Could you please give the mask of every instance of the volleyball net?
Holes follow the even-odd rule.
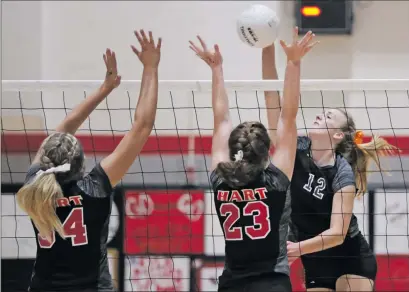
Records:
[[[115,194],[110,223],[109,243],[111,272],[120,291],[216,291],[218,278],[224,266],[224,239],[213,203],[209,175],[213,122],[210,81],[161,81],[159,85],[159,98],[155,126],[142,152],[123,179]],[[409,284],[409,193],[409,80],[303,80],[301,84],[301,100],[297,123],[300,136],[306,133],[316,115],[328,108],[343,108],[353,117],[359,130],[364,131],[364,141],[378,134],[403,151],[381,159],[389,171],[388,176],[372,166],[369,178],[370,194],[355,202],[354,210],[361,230],[373,247],[378,259],[377,291],[407,291]],[[14,195],[23,181],[29,165],[42,141],[76,105],[99,87],[102,81],[3,81],[1,122],[2,134],[2,195],[1,230],[3,271],[2,280],[4,291],[26,291],[36,251],[36,242],[29,218],[18,208]],[[122,81],[121,85],[104,101],[100,104],[78,131],[76,135],[82,143],[86,156],[86,170],[90,171],[95,164],[112,151],[130,128],[139,94],[140,81]],[[250,120],[257,120],[267,124],[264,90],[282,91],[283,81],[226,81],[229,98],[230,111],[234,125]],[[291,266],[294,291],[304,291],[302,264],[298,261]]]

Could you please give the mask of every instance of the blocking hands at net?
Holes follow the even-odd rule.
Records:
[[[212,147],[212,167],[211,180],[214,193],[214,200],[218,217],[224,233],[226,261],[224,270],[219,280],[218,291],[291,291],[288,262],[285,252],[288,223],[290,212],[290,201],[287,192],[293,172],[297,138],[296,119],[300,93],[300,60],[314,45],[314,35],[308,34],[299,42],[296,30],[292,44],[281,43],[288,59],[284,84],[284,92],[276,135],[276,149],[270,163],[270,140],[267,129],[262,123],[255,121],[247,121],[233,128],[229,112],[228,98],[224,85],[222,58],[219,47],[215,44],[213,52],[209,51],[204,41],[199,37],[200,46],[190,41],[191,49],[212,69],[212,103],[214,118],[214,127]]]
[[[80,142],[74,135],[79,127],[103,99],[120,84],[121,78],[118,74],[115,53],[108,49],[103,57],[107,70],[105,80],[98,91],[88,97],[69,114],[56,129],[57,132],[47,137],[42,144],[26,176],[25,184],[17,194],[17,203],[31,218],[37,241],[37,255],[30,286],[31,292],[68,291],[84,292],[99,291],[114,291],[112,280],[108,267],[107,246],[109,215],[110,217],[113,188],[124,176],[146,142],[154,124],[158,95],[158,67],[160,59],[160,38],[156,46],[152,33],[149,31],[149,37],[142,31],[134,33],[141,48],[131,47],[143,66],[142,83],[132,127],[113,152],[94,167],[88,175],[84,175],[85,165],[84,151]]]
[[[358,131],[351,116],[343,110],[334,108],[318,113],[306,136],[297,137],[296,156],[293,175],[290,188],[291,192],[291,232],[287,246],[288,257],[290,264],[300,256],[305,270],[305,283],[307,290],[322,289],[326,291],[372,291],[377,269],[376,260],[365,239],[358,228],[357,218],[352,214],[355,196],[365,193],[367,185],[367,167],[372,158],[380,168],[379,156],[395,149],[384,140],[376,136],[370,143],[362,143],[362,132]],[[278,92],[265,92],[266,107],[271,140],[278,147],[279,143],[280,99]],[[262,67],[263,79],[278,79],[275,60],[275,49],[274,44],[262,50]]]

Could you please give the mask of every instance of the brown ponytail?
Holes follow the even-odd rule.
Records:
[[[270,140],[268,133],[264,125],[259,122],[244,122],[235,128],[230,135],[229,140],[229,148],[231,161],[219,163],[216,170],[219,176],[232,188],[239,188],[246,185],[258,177],[264,169],[269,156]],[[234,158],[240,150],[242,152],[242,156],[238,159]]]
[[[55,231],[63,238],[65,237],[62,224],[56,213],[56,200],[63,197],[62,189],[60,184],[76,179],[83,175],[83,164],[84,158],[81,145],[75,137],[69,134],[63,133],[56,133],[49,136],[43,143],[41,147],[40,166],[41,170],[47,170],[47,169],[68,163],[70,164],[70,171],[62,173],[43,173],[38,177],[32,178],[31,182],[23,186],[18,192],[16,196],[17,202],[21,209],[25,211],[30,217],[42,237],[50,241],[53,232]]]

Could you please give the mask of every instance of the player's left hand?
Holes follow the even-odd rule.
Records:
[[[301,256],[301,252],[300,245],[299,243],[295,243],[293,242],[287,241],[287,253],[289,264],[290,265],[295,261]]]
[[[121,80],[121,76],[118,75],[117,64],[115,53],[116,52],[109,50],[111,49],[106,49],[106,53],[103,56],[104,61],[106,68],[106,76],[103,84],[103,88],[105,89],[112,90],[120,85]]]

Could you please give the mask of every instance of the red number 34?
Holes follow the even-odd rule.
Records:
[[[66,237],[70,238],[72,246],[79,246],[88,244],[87,230],[84,224],[83,208],[73,208],[69,214],[63,224],[64,232],[65,230]],[[55,232],[53,232],[52,237],[52,241],[50,242],[42,237],[38,234],[39,247],[48,249],[52,247],[55,243]]]
[[[253,226],[244,226],[244,231],[249,238],[254,240],[258,239],[262,239],[266,237],[271,231],[269,208],[264,202],[258,201],[249,202],[244,206],[243,211],[243,216],[253,216]],[[226,241],[237,241],[243,239],[243,232],[242,227],[232,227],[241,217],[240,210],[235,204],[231,203],[223,203],[220,208],[220,212],[222,216],[226,217],[223,226]]]

